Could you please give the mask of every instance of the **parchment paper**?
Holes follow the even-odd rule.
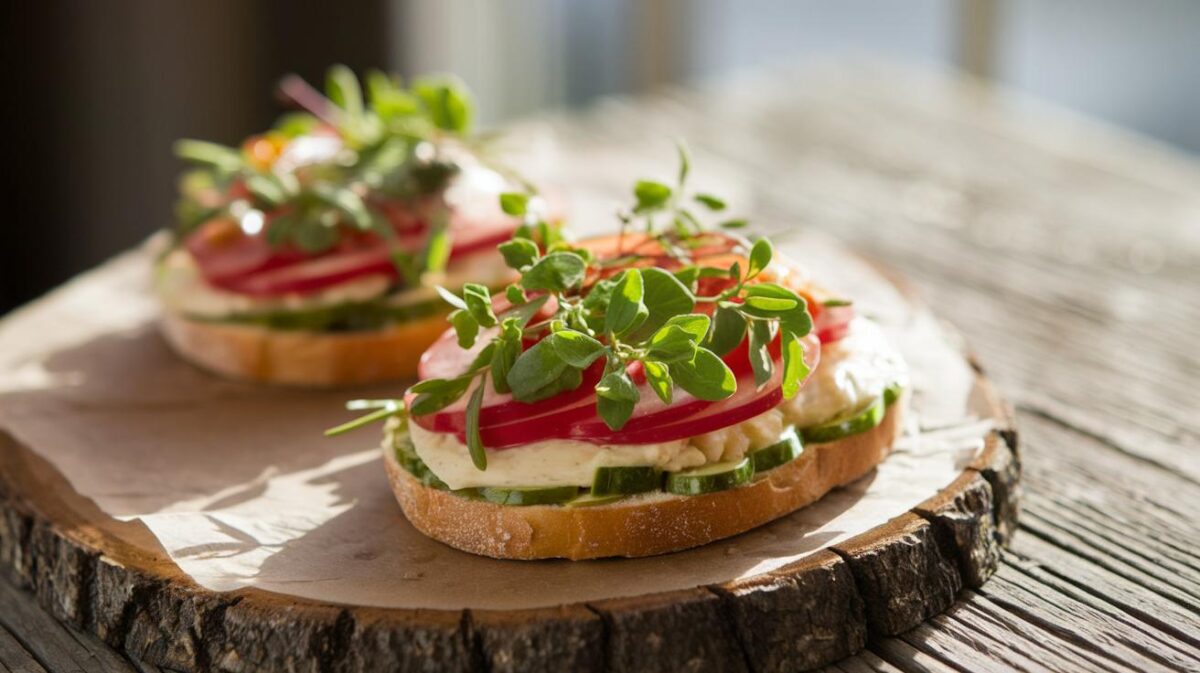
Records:
[[[452,550],[417,533],[403,518],[385,480],[374,428],[334,439],[323,439],[321,431],[346,419],[345,398],[398,395],[402,384],[328,392],[285,390],[221,381],[175,359],[155,330],[156,306],[148,293],[150,253],[132,251],[0,322],[0,426],[52,463],[80,493],[117,520],[141,520],[179,567],[204,587],[221,591],[250,586],[311,599],[380,607],[523,608],[693,587],[769,571],[902,514],[952,481],[980,447],[990,421],[974,416],[973,377],[952,337],[926,312],[916,311],[873,269],[826,240],[808,234],[779,245],[881,322],[899,342],[913,369],[914,407],[910,434],[875,473],[799,512],[750,533],[687,552],[636,560],[521,562],[495,561]]]

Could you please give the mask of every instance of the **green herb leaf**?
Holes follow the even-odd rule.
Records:
[[[745,304],[764,313],[781,313],[789,311],[800,305],[798,301],[793,299],[758,296],[748,296],[745,300]]]
[[[469,311],[461,309],[451,312],[448,318],[456,332],[458,344],[462,349],[470,348],[474,344],[479,332],[479,324]]]
[[[679,326],[669,324],[657,331],[650,340],[647,352],[648,357],[665,362],[691,361],[696,353],[696,336]]]
[[[514,318],[521,327],[526,326],[535,314],[536,315],[548,301],[550,297],[549,295],[542,295],[532,299],[522,305],[515,307],[504,312],[503,316],[507,318]]]
[[[753,244],[749,258],[749,265],[746,278],[749,279],[756,276],[769,265],[773,255],[773,249],[769,240],[765,238],[760,238]]]
[[[738,346],[746,336],[747,325],[746,321],[736,309],[720,306],[715,310],[705,347],[717,354],[723,356]]]
[[[666,325],[673,325],[678,326],[691,335],[693,341],[699,343],[706,335],[710,326],[710,318],[702,314],[688,314],[686,315],[678,315],[668,320]]]
[[[744,219],[731,219],[720,223],[719,226],[724,229],[742,229],[749,225],[748,220]]]
[[[500,244],[498,248],[504,259],[507,266],[517,270],[534,263],[540,254],[537,244],[527,238],[514,238],[504,243]]]
[[[800,338],[793,334],[785,331],[782,336],[783,342],[783,362],[784,370],[782,387],[784,399],[793,399],[798,392],[802,383],[810,373],[810,369],[804,359],[804,348]]]
[[[582,284],[586,270],[586,264],[582,257],[577,254],[569,252],[554,252],[539,259],[523,275],[522,284],[526,290],[546,290],[560,292],[575,288]]]
[[[822,305],[827,308],[844,307],[853,305],[852,301],[844,299],[839,299],[836,298],[832,299],[828,299],[822,302]]]
[[[736,380],[732,372],[719,356],[704,348],[697,348],[693,361],[674,363],[671,367],[671,372],[674,382],[690,394],[702,400],[715,401],[727,398],[736,391]]]
[[[491,367],[493,386],[497,393],[502,394],[510,392],[507,378],[511,369],[521,352],[522,344],[522,324],[515,318],[507,318],[501,324],[500,332],[495,342],[496,346],[492,356]]]
[[[494,340],[486,345],[483,349],[478,352],[470,364],[465,374],[473,374],[490,365],[494,356],[498,341]]]
[[[492,302],[489,290],[486,286],[474,283],[466,283],[463,289],[463,297],[467,309],[479,325],[483,327],[493,327],[498,323],[492,308]]]
[[[606,352],[605,346],[597,340],[581,332],[567,329],[548,335],[545,340],[550,341],[552,346],[560,358],[570,366],[579,369],[586,369],[597,359]]]
[[[523,304],[526,300],[524,292],[519,285],[513,284],[509,284],[505,289],[505,295],[510,304],[514,305],[514,306]]]
[[[674,276],[691,292],[695,292],[696,283],[700,276],[700,267],[693,265],[689,265],[674,272]]]
[[[768,347],[773,338],[770,322],[754,321],[750,327],[748,356],[754,373],[756,385],[760,387],[767,383],[773,375],[774,365]]]
[[[658,208],[665,204],[671,197],[672,189],[666,185],[658,182],[647,180],[640,180],[635,184],[634,193],[636,200],[636,211],[641,212]]]
[[[354,192],[348,189],[342,189],[329,184],[319,183],[311,186],[308,191],[318,200],[338,210],[347,216],[351,224],[363,231],[372,230],[374,222],[370,212],[362,198]]]
[[[676,145],[680,165],[677,179],[679,187],[682,188],[686,181],[690,171],[690,167],[691,163],[689,150],[683,142],[677,140]]]
[[[501,193],[499,198],[502,211],[508,215],[517,216],[522,216],[526,214],[529,195],[524,193],[516,192]]]
[[[617,279],[612,291],[605,316],[604,330],[619,337],[635,329],[645,321],[648,315],[648,310],[644,302],[643,276],[638,268],[624,270]]]
[[[694,200],[700,203],[710,210],[715,212],[724,210],[727,207],[725,201],[713,195],[702,193],[694,195]]]
[[[673,273],[657,268],[645,268],[640,270],[641,279],[644,287],[643,302],[647,310],[647,317],[632,337],[636,339],[652,333],[667,322],[670,318],[691,312],[695,305],[695,300],[691,291]]]
[[[470,396],[466,409],[466,424],[465,433],[470,456],[475,467],[483,472],[487,467],[487,458],[485,448],[482,442],[480,431],[480,412],[486,387],[487,373],[479,378],[479,384]]]
[[[643,365],[647,380],[652,389],[664,404],[671,404],[673,397],[673,383],[668,365],[664,363],[652,360],[645,360]]]
[[[551,396],[545,393],[553,390],[555,384],[569,367],[549,340],[543,339],[520,354],[507,374],[507,382],[515,399],[524,402],[533,402]]]
[[[231,173],[239,170],[245,166],[245,160],[239,150],[214,143],[197,140],[184,139],[177,141],[174,145],[174,152],[178,157],[187,161],[210,166],[220,171]]]
[[[640,397],[637,387],[633,383],[624,367],[606,374],[596,386],[597,404],[597,411],[608,427],[615,431],[621,429],[629,419]]]
[[[473,105],[468,90],[455,78],[423,78],[414,82],[412,91],[421,101],[425,107],[433,124],[439,129],[459,134],[466,133],[471,127]]]
[[[413,386],[409,391],[416,394],[409,409],[412,416],[426,415],[441,410],[461,398],[471,384],[472,378],[464,376],[452,379],[428,379]]]
[[[440,272],[446,268],[452,248],[451,240],[446,227],[442,226],[435,226],[426,241],[423,253],[424,265],[425,270],[431,272]]]
[[[327,72],[326,85],[326,93],[331,101],[346,112],[349,117],[356,118],[363,114],[363,102],[361,89],[357,77],[348,67],[339,64],[331,67]]]

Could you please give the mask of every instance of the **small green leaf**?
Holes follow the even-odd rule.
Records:
[[[769,240],[765,238],[760,238],[753,244],[749,258],[749,266],[747,272],[747,280],[756,276],[769,265],[773,255],[773,251],[772,246]]]
[[[802,383],[810,373],[810,369],[804,358],[804,348],[800,338],[785,331],[783,335],[783,364],[784,368],[783,381],[783,395],[785,399],[793,399],[798,392]]]
[[[344,65],[339,64],[333,66],[328,70],[326,78],[326,93],[329,99],[351,116],[356,118],[363,113],[363,102],[361,89],[358,80],[353,71]]]
[[[468,449],[474,466],[479,470],[484,471],[487,467],[487,458],[485,448],[482,442],[480,430],[480,412],[485,391],[487,375],[485,374],[479,378],[479,384],[470,397],[466,409],[466,437]]]
[[[520,354],[507,374],[507,382],[515,399],[524,402],[534,402],[561,392],[556,385],[567,370],[578,371],[570,368],[547,339],[543,339]]]
[[[677,141],[676,144],[680,165],[678,175],[678,184],[681,188],[685,183],[689,174],[691,162],[690,159],[690,153],[686,145],[681,141]]]
[[[541,295],[521,305],[508,310],[503,313],[504,317],[515,319],[521,328],[526,326],[532,318],[546,304],[551,295]]]
[[[705,347],[722,356],[736,348],[746,336],[747,324],[745,318],[735,309],[721,306],[715,310]]]
[[[416,394],[410,409],[411,415],[418,416],[435,412],[442,409],[458,400],[466,391],[472,381],[471,377],[461,377],[453,379],[428,379],[413,386],[409,391]]]
[[[613,288],[605,316],[604,330],[617,336],[621,336],[640,326],[648,317],[648,310],[643,300],[644,296],[643,278],[640,270],[635,268],[622,271]]]
[[[760,387],[767,383],[773,375],[774,365],[768,347],[773,337],[770,324],[766,322],[756,321],[750,326],[748,355],[754,374],[756,385]]]
[[[732,372],[719,356],[704,348],[698,348],[693,361],[676,363],[671,366],[672,377],[676,385],[699,399],[710,401],[715,401],[727,398],[736,391],[736,380]]]
[[[249,175],[245,180],[245,185],[248,191],[258,200],[271,207],[275,207],[287,201],[290,195],[283,185],[278,179],[266,174]]]
[[[474,283],[466,283],[463,289],[463,299],[469,312],[479,325],[483,327],[493,327],[498,323],[492,308],[492,303],[489,289],[485,286]]]
[[[720,227],[726,229],[741,229],[748,226],[748,220],[744,219],[732,219],[730,220],[724,221],[719,224]]]
[[[694,292],[696,282],[700,276],[700,268],[694,265],[689,265],[674,272],[674,276],[691,292]]]
[[[356,400],[346,405],[349,410],[368,409],[374,409],[371,412],[348,422],[326,430],[323,434],[328,437],[335,436],[360,428],[386,418],[403,414],[405,410],[404,400]],[[367,405],[355,405],[353,402],[370,402],[375,404]]]
[[[694,307],[695,301],[693,294],[681,281],[670,272],[657,268],[646,268],[640,270],[641,279],[644,287],[643,302],[647,310],[647,318],[638,328],[633,336],[635,340],[653,332],[663,325],[672,317],[690,313]]]
[[[550,342],[560,358],[570,366],[579,369],[586,369],[598,358],[605,353],[605,346],[597,340],[581,332],[568,329],[560,330],[545,338]]]
[[[750,296],[745,299],[745,304],[766,313],[782,313],[793,309],[800,304],[797,300],[760,296]]]
[[[349,189],[337,187],[323,183],[310,185],[309,191],[317,200],[339,210],[349,218],[351,224],[363,231],[372,230],[374,222],[370,212],[362,198],[357,194]]]
[[[648,357],[665,362],[691,361],[697,348],[695,336],[678,325],[669,324],[657,331],[650,340],[647,352]]]
[[[533,241],[525,238],[515,238],[497,246],[508,267],[518,270],[535,262],[539,255],[539,249]]]
[[[518,320],[513,318],[507,318],[502,322],[500,332],[495,343],[496,347],[493,353],[491,367],[493,386],[497,393],[502,394],[510,392],[507,377],[514,363],[521,353],[522,343],[522,327]]]
[[[704,338],[708,331],[710,326],[710,318],[702,314],[688,314],[673,317],[667,321],[667,325],[677,325],[692,336],[692,340],[698,343]]]
[[[496,349],[498,341],[494,340],[486,345],[483,349],[478,352],[466,370],[465,374],[473,374],[486,367],[490,366]]]
[[[214,143],[197,140],[185,139],[177,141],[174,145],[174,151],[177,157],[195,163],[208,165],[225,172],[235,172],[245,166],[245,162],[239,150]]]
[[[647,381],[658,397],[666,404],[671,404],[673,397],[673,383],[668,365],[659,361],[647,360],[643,362]]]
[[[451,312],[448,318],[451,324],[456,331],[458,344],[462,349],[470,348],[474,344],[479,332],[479,324],[469,311],[461,309]]]
[[[640,212],[657,208],[665,204],[670,198],[672,194],[672,189],[666,185],[658,182],[647,180],[640,180],[635,184],[634,193],[637,202],[636,210]]]
[[[524,303],[526,300],[524,292],[521,287],[515,284],[510,284],[505,289],[505,295],[510,304],[516,306]]]
[[[522,277],[522,284],[526,290],[547,290],[560,292],[575,288],[582,284],[586,270],[586,264],[582,257],[577,254],[568,252],[554,252],[536,261]]]
[[[456,309],[467,309],[467,305],[465,301],[444,287],[439,285],[434,287],[437,292],[445,302],[449,304]]]
[[[499,198],[502,211],[506,214],[519,217],[526,214],[529,195],[524,193],[516,192],[507,192],[500,194]]]
[[[426,241],[423,256],[426,271],[437,272],[444,270],[449,260],[452,245],[448,231],[445,227],[435,227]]]
[[[828,299],[822,302],[822,306],[829,308],[853,306],[853,302],[851,300],[834,298],[835,299]]]
[[[710,210],[715,212],[724,210],[727,207],[725,201],[713,195],[702,193],[694,195],[695,200],[703,205]]]
[[[465,133],[470,129],[473,113],[473,106],[469,92],[456,78],[422,78],[413,83],[412,92],[419,98],[429,114],[430,121],[439,129],[459,134]]]
[[[620,430],[629,419],[640,397],[637,387],[633,383],[623,366],[622,368],[606,374],[596,386],[597,404],[597,411],[608,427],[613,430]]]

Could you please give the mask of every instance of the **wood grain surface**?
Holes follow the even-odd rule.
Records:
[[[1197,269],[1200,265],[1200,167],[1150,143],[967,83],[874,66],[842,65],[818,71],[780,72],[699,91],[676,91],[638,102],[614,101],[552,123],[576,152],[620,142],[658,156],[669,151],[668,135],[688,138],[701,166],[717,162],[744,180],[755,214],[780,230],[798,224],[826,229],[909,276],[943,316],[958,325],[1007,398],[1015,402],[1022,429],[1019,453],[989,453],[953,499],[929,502],[897,525],[906,538],[940,540],[938,549],[969,543],[971,554],[906,558],[900,552],[850,544],[804,562],[828,576],[823,595],[785,575],[757,579],[764,587],[718,587],[633,611],[621,605],[512,623],[503,615],[469,614],[459,622],[412,624],[401,644],[387,615],[359,619],[296,646],[311,649],[341,642],[358,665],[323,660],[325,670],[385,666],[425,671],[432,662],[459,669],[509,670],[530,651],[589,670],[623,670],[642,644],[634,642],[655,620],[686,619],[708,648],[702,658],[672,664],[694,670],[799,670],[830,658],[806,659],[818,644],[863,642],[867,651],[832,665],[830,671],[1104,670],[1109,671],[1200,670],[1200,524],[1199,402],[1195,389],[1200,363],[1192,344],[1200,334]],[[0,584],[0,665],[11,670],[153,670],[120,657],[93,637],[56,622],[25,593]],[[838,587],[883,587],[878,563],[916,564],[945,579],[883,614],[838,593]],[[799,613],[832,603],[849,611],[827,617],[832,636],[812,645],[788,640],[786,605]],[[988,491],[1001,509],[1021,503],[1019,531],[1004,516],[991,523],[1012,548],[1001,552],[982,523],[961,515]],[[200,608],[167,642],[185,650],[215,620]],[[67,550],[39,582],[64,582],[75,557]],[[256,662],[223,660],[216,654],[202,664],[251,671]],[[924,623],[926,608],[957,592],[958,601]],[[221,626],[250,623],[234,604],[222,613]],[[419,647],[426,656],[397,663],[388,654]],[[998,571],[980,587],[990,557],[998,554]],[[67,600],[50,611],[68,618],[76,607]],[[561,636],[572,637],[570,650],[553,649]],[[1018,460],[1024,473],[1020,486],[1012,479]],[[114,629],[150,628],[133,620]]]

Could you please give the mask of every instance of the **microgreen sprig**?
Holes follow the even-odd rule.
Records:
[[[503,212],[525,220],[511,239],[498,247],[507,265],[520,273],[520,279],[506,288],[504,310],[484,285],[467,284],[460,296],[439,287],[439,293],[454,309],[450,317],[460,348],[476,348],[476,355],[465,371],[455,378],[426,379],[411,387],[410,415],[438,412],[471,392],[466,409],[466,441],[473,463],[482,471],[488,462],[478,420],[487,386],[528,404],[578,388],[586,378],[593,381],[597,414],[611,430],[618,431],[629,421],[644,392],[630,372],[642,371],[648,387],[664,404],[671,404],[678,390],[702,400],[719,401],[735,393],[739,382],[722,357],[746,340],[756,387],[766,385],[776,374],[770,345],[779,339],[783,371],[780,377],[785,398],[793,398],[808,373],[802,339],[810,333],[813,324],[805,300],[791,289],[763,279],[775,255],[768,239],[757,239],[742,259],[722,268],[696,264],[688,251],[706,235],[702,225],[673,226],[662,233],[655,228],[654,216],[668,215],[675,222],[694,219],[678,201],[689,171],[688,153],[680,147],[681,166],[675,188],[642,180],[634,189],[638,202],[632,211],[646,218],[646,234],[679,256],[676,270],[631,265],[606,278],[607,262],[562,240],[538,215],[528,194],[508,193],[499,197]],[[724,202],[712,195],[696,195],[695,200],[714,212],[725,209]],[[714,279],[719,290],[701,292],[702,280]],[[630,220],[622,218],[623,236]],[[632,261],[619,252],[622,262]]]
[[[408,283],[415,283],[423,272],[443,269],[451,246],[446,231],[448,215],[439,195],[459,167],[439,152],[445,138],[465,139],[470,130],[473,106],[468,92],[457,80],[445,78],[416,79],[407,89],[395,78],[374,70],[366,75],[366,96],[356,76],[346,66],[334,66],[328,73],[324,94],[292,74],[280,83],[280,94],[306,111],[286,114],[270,132],[251,139],[240,149],[197,140],[181,140],[174,146],[179,157],[196,166],[181,179],[182,197],[177,207],[177,237],[181,239],[201,224],[216,218],[232,219],[252,234],[262,228],[265,214],[272,214],[264,232],[267,241],[276,246],[289,244],[314,255],[334,247],[348,230],[375,233],[390,243],[393,263]],[[409,252],[398,248],[394,227],[379,204],[388,201],[410,201],[434,195],[429,237],[421,251]],[[315,146],[325,142],[325,159],[282,168],[274,162],[285,145],[303,136]],[[235,184],[242,187],[230,196]]]

